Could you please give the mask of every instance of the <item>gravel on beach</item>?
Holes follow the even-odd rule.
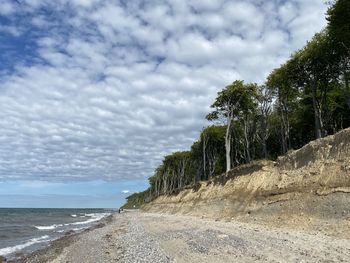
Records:
[[[112,220],[104,226],[75,236],[59,247],[53,245],[45,251],[46,257],[39,253],[34,261],[30,256],[24,262],[28,263],[41,262],[59,263],[104,262],[141,263],[196,262],[200,263],[225,262],[350,262],[350,239],[339,239],[318,233],[310,233],[280,228],[270,228],[261,226],[257,224],[245,223],[234,221],[229,222],[174,215],[149,214],[138,212],[127,212],[122,214],[114,214]]]

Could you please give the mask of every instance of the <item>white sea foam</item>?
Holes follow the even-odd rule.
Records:
[[[79,231],[89,228],[87,227],[81,227],[79,228],[74,228],[71,230],[75,231]]]
[[[100,220],[109,215],[111,214],[109,213],[92,213],[90,214],[85,214],[85,216],[90,217],[91,217],[91,218],[85,221],[72,223],[69,225],[80,225],[89,224]]]
[[[37,228],[39,230],[44,230],[42,231],[48,230],[52,230],[58,227],[62,227],[64,225],[62,224],[53,224],[55,225],[45,226],[35,226],[35,228]]]
[[[48,226],[35,226],[38,230],[45,231],[51,230],[55,229],[59,227],[73,225],[83,225],[92,223],[100,220],[109,215],[111,214],[109,213],[88,213],[90,214],[85,214],[84,217],[90,217],[90,219],[83,221],[71,223],[61,224],[55,224]],[[77,215],[71,215],[73,217]]]
[[[8,247],[0,249],[0,255],[4,256],[7,255],[11,254],[19,250],[21,250],[25,248],[35,244],[49,241],[49,236],[45,235],[37,238],[33,238],[29,240],[22,244],[17,245],[12,247]]]
[[[76,214],[72,214],[71,217],[75,217],[74,218],[78,216]]]
[[[85,213],[85,216],[91,217],[95,217],[95,216],[100,214],[101,213],[95,214],[97,213]]]

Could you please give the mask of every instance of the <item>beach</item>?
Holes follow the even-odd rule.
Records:
[[[79,234],[72,234],[52,243],[50,247],[35,253],[17,262],[29,263],[48,262],[52,263],[113,262],[135,263],[140,262],[220,262],[340,262],[350,262],[350,240],[338,238],[315,232],[308,232],[283,228],[272,228],[251,223],[223,220],[215,220],[203,218],[185,216],[143,213],[136,211],[112,215],[109,220],[98,225],[94,228]]]

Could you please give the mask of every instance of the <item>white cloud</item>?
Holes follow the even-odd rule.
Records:
[[[2,25],[15,32],[25,27],[34,39],[37,47],[34,53],[26,54],[36,57],[32,63],[16,62],[15,71],[2,73],[0,95],[0,176],[2,180],[20,179],[25,180],[33,179],[46,181],[115,180],[126,178],[144,178],[150,176],[165,154],[175,150],[186,150],[197,137],[202,127],[208,124],[204,118],[217,92],[227,84],[238,78],[261,83],[270,71],[288,58],[291,52],[299,48],[326,23],[322,17],[326,8],[318,0],[302,1],[291,1],[279,6],[279,1],[147,1],[132,1],[118,2],[90,0],[61,1],[36,0],[23,3],[19,12],[28,19],[11,19],[11,25]],[[44,13],[40,8],[50,9],[51,15]],[[9,11],[1,13],[9,16]]]
[[[21,35],[21,30],[18,28],[14,26],[8,26],[0,25],[0,32],[8,33],[14,36],[15,37],[17,37]]]
[[[125,194],[129,194],[130,192],[130,190],[122,190],[122,193]]]
[[[4,0],[0,0],[0,15],[7,16],[5,15],[10,15],[15,12],[15,6],[13,2],[14,1]]]

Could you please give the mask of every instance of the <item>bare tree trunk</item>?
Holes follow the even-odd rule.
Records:
[[[262,136],[263,152],[264,158],[266,159],[268,158],[267,149],[267,122],[265,118],[265,117],[264,115],[262,122],[262,130],[263,128],[262,134],[263,132]]]
[[[183,183],[185,175],[185,173],[186,159],[184,158],[182,159],[181,159],[179,171],[178,170],[179,176],[179,188],[182,189],[183,187]]]
[[[346,99],[345,97],[346,101],[346,102],[350,110],[350,89],[349,85],[348,72],[346,71],[346,67],[343,74],[344,74],[345,87],[346,89],[346,95],[345,93]]]
[[[210,154],[209,165],[209,177],[208,179],[212,178],[214,175],[217,161],[217,157],[216,157],[215,153],[211,153],[213,154]]]
[[[244,127],[244,135],[245,143],[246,155],[246,159],[247,163],[250,163],[251,159],[250,152],[250,144],[248,136],[248,117],[246,116],[245,115],[243,119]]]
[[[155,196],[158,196],[158,180],[156,180],[155,185]]]
[[[285,101],[284,102],[284,98],[282,97],[280,89],[278,91],[279,108],[280,112],[281,124],[281,138],[282,150],[282,154],[285,154],[288,150],[289,125],[287,124],[288,122],[287,116],[288,114],[288,108]]]
[[[157,197],[160,195],[161,191],[161,180],[159,179],[157,183]]]
[[[232,133],[234,137],[235,143],[233,144],[234,148],[234,160],[231,160],[234,162],[234,166],[239,165],[240,163],[239,155],[239,151],[238,147],[239,145],[237,141],[238,141],[237,137],[234,130],[233,129]]]
[[[203,147],[203,174],[204,178],[207,178],[206,171],[206,148],[208,140],[207,136],[203,135],[203,143],[202,141]]]
[[[175,178],[174,179],[174,174],[173,172],[171,177],[170,175],[169,184],[169,191],[167,192],[171,194],[173,191],[174,186],[174,182]]]
[[[282,154],[285,154],[287,151],[286,141],[285,134],[285,128],[284,121],[283,112],[281,112],[281,125],[282,123],[281,132],[281,138],[282,150]]]
[[[315,123],[315,133],[316,139],[322,138],[322,124],[321,119],[320,112],[317,101],[317,84],[314,78],[311,82],[312,94],[313,104]]]
[[[160,179],[158,182],[158,194],[156,195],[160,196],[161,190],[161,183],[162,183]]]
[[[167,180],[166,176],[163,180],[163,193],[166,194],[167,192]]]
[[[225,140],[226,158],[226,172],[230,171],[231,169],[231,131],[232,117],[230,113],[230,116],[228,116],[227,126],[226,131]]]
[[[290,130],[288,114],[288,108],[285,102],[283,101],[284,100],[280,101],[280,106],[281,124],[281,131],[282,149],[282,154],[286,153],[289,150],[290,146]]]
[[[290,126],[288,110],[287,106],[286,105],[285,112],[286,112],[285,115],[285,122],[286,126],[285,133],[287,149],[287,151],[291,148],[290,131]]]
[[[261,117],[260,124],[261,122],[261,136],[260,138],[262,142],[263,153],[264,159],[268,159],[267,145],[267,141],[269,133],[268,126],[269,114],[271,110],[271,107],[273,99],[272,100],[273,95],[272,90],[268,88],[265,86],[260,86],[259,91],[259,99],[258,99]]]

